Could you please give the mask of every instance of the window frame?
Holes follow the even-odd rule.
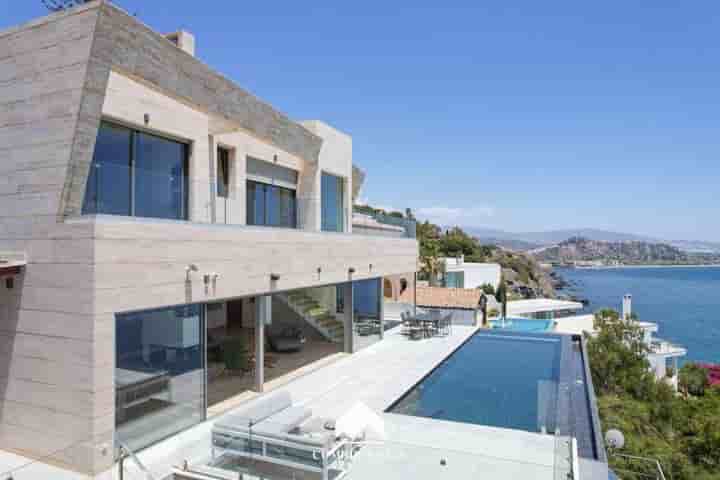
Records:
[[[252,226],[297,229],[298,211],[297,194],[296,190],[277,185],[273,185],[255,180],[246,179],[247,200],[251,199],[251,183],[253,187],[252,203],[246,200],[246,225]],[[293,200],[294,211],[292,217],[292,221],[290,225],[269,223],[271,216],[270,204],[268,200],[273,188],[277,189],[281,192],[288,192]],[[263,190],[263,223],[255,223],[255,207],[255,201],[258,184]],[[282,198],[278,194],[277,198],[278,202]]]
[[[168,135],[153,131],[110,119],[102,118],[98,128],[98,135],[104,124],[112,128],[125,130],[130,134],[129,149],[129,213],[128,217],[143,218],[152,218],[165,220],[190,221],[189,209],[190,203],[190,160],[192,148],[192,142]],[[139,156],[138,149],[138,139],[140,134],[179,144],[182,148],[183,154],[183,172],[181,190],[182,197],[180,218],[136,216],[136,183],[137,161]],[[125,216],[95,211],[89,215],[108,215]],[[91,169],[96,167],[96,151],[94,151],[91,165]],[[85,215],[85,198],[83,202],[82,214]],[[86,183],[84,195],[87,195],[87,183]],[[87,176],[89,181],[92,173]]]

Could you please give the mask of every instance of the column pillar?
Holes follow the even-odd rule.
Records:
[[[353,331],[354,313],[353,290],[353,282],[347,282],[341,285],[342,290],[344,310],[344,349],[345,353],[353,353],[354,346],[353,343]]]
[[[210,223],[214,224],[217,223],[217,215],[216,208],[217,194],[216,187],[217,189],[216,170],[216,143],[213,135],[208,135],[209,162],[210,192]],[[203,188],[201,185],[199,188]]]
[[[265,344],[264,339],[265,338],[264,331],[265,325],[270,322],[272,315],[272,296],[260,296],[256,298],[256,330],[255,341],[255,390],[262,393],[264,386],[264,348]]]
[[[380,339],[382,340],[384,337],[384,298],[383,283],[384,281],[382,277],[378,281],[378,292],[379,306],[378,313],[379,311],[380,333]]]

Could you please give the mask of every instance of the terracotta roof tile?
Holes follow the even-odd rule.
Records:
[[[449,288],[423,286],[417,285],[417,305],[421,307],[452,308],[473,309],[477,309],[481,293],[478,289]],[[407,289],[401,296],[399,300],[405,302],[412,303],[413,299],[413,293],[412,289]]]

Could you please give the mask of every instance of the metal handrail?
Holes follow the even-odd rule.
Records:
[[[644,476],[649,478],[653,478],[653,477],[657,480],[667,480],[662,469],[662,466],[659,460],[653,458],[636,456],[625,454],[614,453],[610,456],[615,457],[625,458],[631,460],[636,460],[652,464],[653,469],[658,470],[654,473],[646,473],[634,471],[625,468],[621,468],[615,469],[618,471],[622,471],[636,475]]]
[[[124,480],[125,467],[124,466],[124,461],[129,458],[144,475],[147,480],[157,480],[153,474],[145,467],[135,454],[127,445],[122,442],[118,442],[120,449],[120,454],[118,463],[119,473],[119,479]]]

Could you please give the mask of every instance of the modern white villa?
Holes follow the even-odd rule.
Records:
[[[185,31],[161,35],[108,1],[97,0],[0,32],[0,479],[228,480],[266,478],[275,480],[404,479],[608,479],[608,468],[584,341],[580,335],[479,330],[474,312],[464,323],[443,309],[418,310],[415,277],[419,253],[413,221],[353,214],[353,204],[365,175],[353,162],[353,138],[320,120],[295,121],[195,58],[195,38]],[[401,319],[413,318],[411,335],[385,315],[385,299],[405,299]],[[468,282],[497,283],[495,267]]]
[[[629,321],[634,321],[643,330],[644,340],[648,350],[647,359],[653,372],[658,380],[665,380],[676,390],[678,389],[679,371],[678,360],[687,355],[687,351],[684,347],[676,345],[666,340],[654,336],[659,330],[658,323],[636,320],[632,320],[632,295],[626,294],[623,298],[622,317]]]
[[[444,271],[443,286],[450,288],[463,288],[474,289],[487,284],[491,285],[495,289],[498,287],[501,281],[502,270],[500,265],[496,263],[481,263],[465,262],[463,254],[455,258],[443,258],[441,260],[444,265]]]

